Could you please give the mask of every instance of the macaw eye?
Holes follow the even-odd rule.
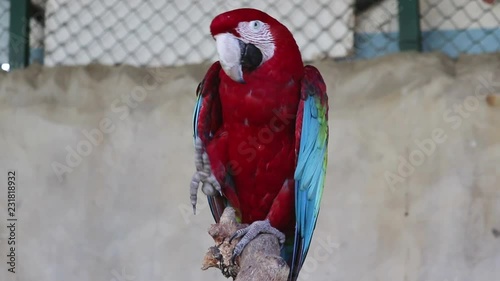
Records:
[[[261,30],[261,29],[263,25],[263,23],[261,21],[257,20],[253,21],[252,20],[249,24],[251,28],[253,31],[257,31]]]

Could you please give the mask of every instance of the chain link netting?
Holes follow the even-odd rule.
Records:
[[[469,0],[420,0],[421,23],[423,32],[423,51],[441,51],[453,57],[466,53],[474,54],[500,51],[500,5],[493,3],[496,1],[480,0],[471,1]]]
[[[0,0],[0,65],[4,65],[4,64],[8,63],[8,57],[9,37],[9,32],[10,10],[10,0]]]
[[[215,45],[209,33],[209,26],[212,18],[221,12],[241,7],[253,7],[263,10],[277,18],[292,30],[306,60],[328,57],[345,57],[353,52],[354,44],[354,0],[327,0],[291,1],[287,0],[261,1],[197,1],[175,0],[166,1],[116,0],[99,1],[95,0],[86,0],[77,2],[69,0],[54,0],[47,3],[46,14],[45,47],[45,61],[46,65],[69,64],[84,64],[95,62],[110,64],[125,63],[135,65],[178,65],[203,62],[216,59]]]
[[[269,1],[231,0],[194,1],[184,0],[31,0],[43,10],[42,23],[39,19],[30,21],[31,32],[30,41],[31,48],[43,53],[44,65],[82,65],[91,63],[116,64],[129,64],[139,66],[162,66],[191,64],[217,60],[215,45],[209,33],[210,22],[218,13],[241,7],[254,7],[269,13],[287,26],[293,33],[306,61],[327,58],[371,58],[399,51],[398,0],[273,0]],[[420,11],[422,31],[422,46],[424,51],[441,51],[453,57],[463,53],[478,53],[500,51],[500,5],[486,4],[492,0],[420,0]],[[0,60],[7,60],[8,50],[8,34],[9,0],[0,0]]]
[[[386,0],[382,1],[358,1],[356,22],[355,29],[355,49],[353,53],[354,57],[364,59],[371,58],[392,53],[399,51],[398,42],[399,38],[398,27],[398,0]],[[372,6],[359,7],[359,2],[372,2]]]
[[[58,65],[82,65],[92,63],[115,64],[129,64],[139,66],[158,66],[191,64],[217,60],[215,46],[209,31],[210,22],[218,14],[225,11],[242,7],[251,7],[263,10],[275,17],[291,30],[300,48],[305,61],[327,58],[368,58],[398,51],[397,44],[397,0],[308,0],[236,1],[215,0],[211,1],[159,0],[144,1],[138,0],[83,0],[79,1],[65,0],[31,0],[44,10],[43,23],[31,20],[30,44],[32,49],[43,49],[44,64],[49,66]]]

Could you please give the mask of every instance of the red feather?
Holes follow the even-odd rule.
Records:
[[[254,20],[260,20],[268,24],[274,39],[275,49],[274,56],[253,71],[243,71],[245,84],[235,82],[222,71],[219,64],[214,64],[207,73],[204,84],[211,89],[201,91],[213,96],[204,101],[199,117],[211,119],[198,123],[199,134],[213,133],[212,137],[205,135],[204,143],[211,162],[212,170],[223,187],[223,193],[233,207],[237,208],[243,223],[250,223],[258,220],[269,219],[272,226],[286,233],[293,232],[295,228],[294,195],[294,174],[296,162],[295,124],[300,98],[300,84],[304,74],[304,68],[300,53],[293,37],[286,27],[265,13],[251,9],[240,9],[221,14],[214,19],[210,27],[213,36],[225,32],[234,33],[239,22]],[[213,74],[218,70],[218,78]]]
[[[203,98],[196,110],[197,118],[196,130],[201,139],[209,157],[212,171],[221,185],[224,197],[216,196],[208,198],[213,214],[217,222],[225,206],[225,199],[236,209],[238,216],[243,223],[250,223],[267,218],[272,226],[285,233],[288,242],[296,240],[293,246],[292,259],[287,261],[291,266],[290,280],[296,280],[307,251],[313,231],[308,223],[307,246],[300,228],[296,231],[295,205],[296,195],[294,178],[300,146],[304,105],[311,95],[323,115],[328,107],[325,84],[316,68],[308,66],[304,67],[298,47],[292,35],[286,27],[270,16],[260,11],[252,9],[238,9],[221,14],[212,21],[210,29],[213,36],[228,32],[243,41],[249,34],[238,34],[242,23],[257,20],[261,21],[272,35],[266,45],[273,44],[274,50],[257,68],[251,70],[243,69],[243,83],[233,81],[222,69],[220,63],[214,63],[205,76],[199,91]],[[301,212],[305,208],[301,196],[297,201]],[[304,223],[304,217],[299,216],[300,221]],[[324,124],[325,116],[321,116]]]

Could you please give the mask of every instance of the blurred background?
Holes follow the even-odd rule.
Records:
[[[286,25],[292,31],[305,61],[319,68],[327,84],[330,98],[330,127],[329,166],[321,213],[313,243],[300,280],[384,280],[455,281],[500,280],[500,73],[500,2],[493,0],[314,0],[302,1],[76,0],[0,0],[0,170],[1,175],[0,225],[0,280],[103,280],[108,281],[173,280],[224,280],[217,270],[200,271],[202,257],[212,242],[206,231],[212,220],[205,198],[201,198],[198,216],[191,213],[188,186],[194,170],[191,123],[196,87],[210,64],[217,60],[215,45],[209,33],[209,23],[218,13],[241,7],[254,7],[263,10]],[[16,274],[9,272],[7,214],[7,172],[17,171]]]
[[[451,0],[442,1],[432,0],[415,1],[381,0],[357,0],[275,1],[258,2],[252,1],[143,1],[136,0],[116,1],[25,0],[13,2],[2,0],[0,4],[0,61],[5,69],[9,69],[9,65],[17,63],[15,53],[22,53],[30,63],[37,62],[47,66],[66,65],[83,65],[92,63],[113,64],[127,64],[137,66],[179,66],[216,60],[215,46],[207,29],[213,17],[226,10],[250,6],[264,10],[283,22],[294,34],[306,61],[322,59],[367,59],[411,49],[427,52],[441,51],[454,59],[461,54],[478,54],[499,51],[500,41],[499,25],[500,17],[498,5],[492,0],[479,1]],[[29,47],[29,54],[24,54],[25,47]]]

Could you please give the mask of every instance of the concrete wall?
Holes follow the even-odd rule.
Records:
[[[203,255],[212,242],[206,231],[213,220],[203,199],[196,217],[191,214],[188,187],[194,169],[191,124],[195,89],[207,66],[160,69],[145,69],[91,65],[84,67],[41,68],[37,66],[7,74],[0,73],[0,226],[0,280],[59,281],[226,280],[216,271],[201,272],[200,268]],[[321,212],[313,244],[301,276],[302,280],[376,281],[380,280],[431,281],[490,281],[500,279],[500,135],[500,109],[485,104],[484,95],[489,92],[500,92],[500,55],[461,57],[457,62],[436,54],[422,55],[409,53],[356,63],[317,63],[328,84],[330,96],[330,129],[329,166]],[[7,227],[7,172],[16,170],[16,275],[7,271],[8,239],[11,235]]]

